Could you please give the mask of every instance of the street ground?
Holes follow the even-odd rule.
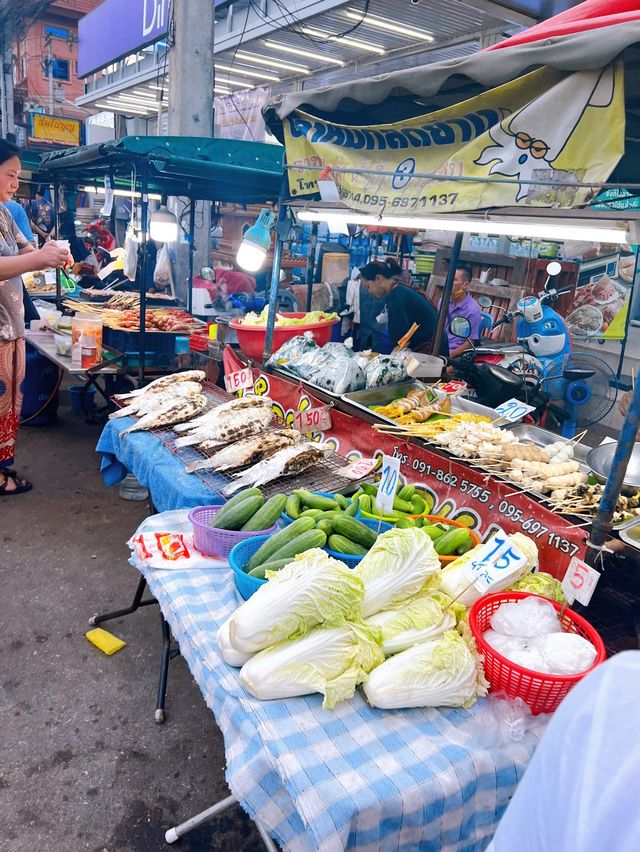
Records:
[[[147,512],[146,504],[121,500],[117,488],[106,489],[98,473],[98,456],[93,451],[102,427],[89,424],[63,406],[56,425],[21,429],[16,466],[35,485],[31,493],[0,499],[0,532],[3,580],[2,629],[4,648],[0,673],[0,815],[3,852],[25,852],[37,849],[53,852],[154,852],[165,848],[164,831],[230,794],[224,780],[225,761],[222,735],[181,657],[170,662],[166,723],[155,725],[154,714],[161,648],[159,609],[153,605],[103,626],[128,643],[124,649],[108,658],[84,638],[91,614],[129,604],[139,576],[128,564],[125,542]],[[259,850],[265,848],[253,824],[239,806],[234,807],[184,837],[175,847],[180,852]]]

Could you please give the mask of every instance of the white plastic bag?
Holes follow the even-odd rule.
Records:
[[[154,284],[161,287],[168,287],[171,283],[172,277],[171,262],[169,252],[168,244],[164,243],[157,255],[153,279]]]
[[[137,269],[138,245],[135,236],[134,227],[130,224],[127,228],[124,243],[124,253],[123,272],[131,281],[135,281]]]
[[[536,597],[530,597],[520,601],[502,604],[491,617],[490,623],[494,631],[507,636],[528,638],[550,633],[560,632],[562,628],[555,609],[551,603]]]

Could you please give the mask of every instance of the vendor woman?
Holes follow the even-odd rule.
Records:
[[[62,268],[70,259],[69,252],[53,242],[48,242],[38,251],[27,241],[4,204],[0,203],[0,496],[14,495],[30,490],[31,484],[18,476],[11,468],[22,403],[22,386],[25,375],[25,339],[22,274],[49,268]],[[7,202],[18,189],[21,166],[18,147],[4,140],[0,140],[0,202]]]
[[[361,280],[370,294],[378,298],[385,298],[388,316],[388,330],[391,347],[394,348],[415,322],[420,326],[407,346],[414,351],[430,353],[438,318],[437,311],[425,296],[399,282],[403,271],[395,261],[387,259],[383,261],[372,261],[360,270]],[[448,355],[447,343],[445,339],[439,354]]]

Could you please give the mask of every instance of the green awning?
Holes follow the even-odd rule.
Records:
[[[62,183],[79,185],[102,184],[104,176],[112,176],[115,187],[130,188],[132,171],[139,177],[146,169],[149,191],[170,195],[242,204],[259,203],[277,199],[282,183],[284,149],[277,145],[222,139],[190,137],[149,137],[129,136],[103,143],[48,152],[41,155],[41,170]]]

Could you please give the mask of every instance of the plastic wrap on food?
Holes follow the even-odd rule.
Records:
[[[286,366],[292,361],[299,359],[303,354],[317,350],[320,348],[314,339],[311,332],[307,332],[302,335],[298,335],[284,342],[282,346],[274,353],[272,354],[267,363],[268,366]]]
[[[340,395],[365,388],[365,375],[362,369],[353,358],[338,357],[334,360],[329,369],[323,370],[321,376],[315,379],[316,383],[327,390]]]
[[[407,380],[407,373],[403,359],[388,355],[379,355],[369,361],[365,368],[366,388],[374,388],[390,384],[394,384]]]

